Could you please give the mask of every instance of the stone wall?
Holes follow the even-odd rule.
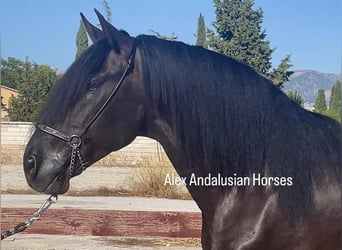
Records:
[[[144,137],[137,137],[130,145],[116,152],[110,154],[96,163],[96,165],[107,166],[118,166],[122,167],[131,166],[137,166],[147,164],[170,164],[170,163],[162,147],[157,141]],[[33,130],[31,123],[15,122],[3,122],[1,125],[1,164],[22,164],[22,159],[26,145]]]

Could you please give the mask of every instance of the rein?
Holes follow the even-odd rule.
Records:
[[[80,148],[82,143],[82,137],[87,133],[89,129],[108,105],[113,97],[117,92],[127,76],[131,73],[134,66],[134,62],[136,50],[136,45],[134,41],[130,55],[127,62],[127,65],[116,86],[112,91],[106,100],[79,135],[69,135],[58,130],[43,124],[37,124],[36,126],[39,130],[57,138],[66,142],[72,147],[70,161],[67,174],[70,179],[73,175],[76,158],[77,156],[81,165],[81,172],[87,169],[82,159]]]

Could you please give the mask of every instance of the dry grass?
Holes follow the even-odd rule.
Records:
[[[200,239],[198,238],[136,238],[126,237],[124,238],[113,239],[107,240],[103,240],[106,244],[112,246],[112,245],[116,246],[120,245],[125,246],[129,245],[132,246],[138,245],[147,247],[164,246],[166,247],[177,246],[201,247]]]
[[[77,190],[69,190],[66,194],[66,195],[71,196],[132,196],[127,190],[119,188],[114,188],[100,187],[98,188],[93,189]]]
[[[33,194],[41,194],[37,192],[32,189],[28,188],[26,189],[7,189],[1,190],[1,194],[28,194],[26,195]]]
[[[147,164],[143,166],[132,169],[130,174],[126,178],[125,182],[126,182],[128,187],[129,193],[132,193],[137,196],[157,197],[161,198],[180,199],[191,199],[190,194],[184,186],[164,185],[166,175],[171,174],[178,175],[172,166],[166,165]]]

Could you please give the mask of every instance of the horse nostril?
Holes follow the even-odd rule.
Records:
[[[30,178],[33,179],[36,177],[37,173],[37,171],[36,160],[34,156],[30,156],[27,161],[27,167]]]

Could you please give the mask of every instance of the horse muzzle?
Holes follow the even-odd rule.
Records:
[[[64,164],[59,162],[55,159],[50,160],[48,159],[43,159],[42,154],[37,154],[25,152],[27,153],[24,156],[24,169],[26,180],[29,186],[35,190],[42,193],[51,194],[61,194],[66,192],[69,188],[69,181],[70,179],[67,173],[69,162],[66,160]]]

